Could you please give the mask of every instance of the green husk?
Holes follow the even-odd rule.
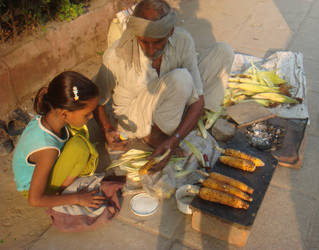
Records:
[[[260,93],[255,95],[251,97],[257,99],[264,99],[269,100],[274,102],[283,103],[298,104],[299,102],[299,101],[295,99],[281,94],[275,93]]]
[[[206,110],[205,113],[207,117],[207,119],[205,123],[205,129],[207,130],[211,128],[216,121],[221,115],[223,111],[223,107],[219,107],[219,109],[215,112]]]
[[[207,133],[208,133],[204,125],[203,120],[204,119],[200,118],[197,124],[200,132],[203,138],[206,139],[207,137]]]
[[[198,160],[202,166],[205,166],[205,162],[202,154],[193,144],[188,141],[184,139],[185,144],[186,144]]]

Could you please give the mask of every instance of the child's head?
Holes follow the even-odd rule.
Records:
[[[35,98],[34,105],[35,110],[38,114],[45,115],[52,110],[62,110],[66,112],[76,114],[83,110],[87,109],[89,105],[89,109],[94,109],[94,105],[97,106],[98,93],[98,89],[96,85],[90,80],[84,76],[76,72],[70,71],[66,71],[56,76],[50,83],[48,87],[44,87],[39,90]],[[78,124],[71,124],[76,126]]]

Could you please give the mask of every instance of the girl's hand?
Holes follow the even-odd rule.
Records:
[[[82,192],[78,193],[78,200],[77,204],[83,206],[95,208],[99,208],[106,200],[106,197],[98,195],[93,195],[98,192],[95,190],[89,192],[85,191],[80,191]]]

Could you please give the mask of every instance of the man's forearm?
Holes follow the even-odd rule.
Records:
[[[106,113],[105,106],[103,105],[98,105],[95,111],[94,112],[94,117],[97,122],[100,126],[102,130],[104,133],[108,131],[112,128],[112,125]]]
[[[181,140],[182,139],[187,136],[190,131],[195,127],[198,121],[202,115],[204,111],[204,100],[203,96],[200,96],[198,101],[197,101],[191,105],[190,106],[187,111],[185,116],[176,130],[174,134],[175,137],[177,133]]]

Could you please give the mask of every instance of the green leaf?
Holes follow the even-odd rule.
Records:
[[[202,166],[205,166],[205,162],[202,154],[193,144],[188,141],[184,139],[184,143],[189,147],[192,152],[198,160]]]
[[[97,55],[103,56],[104,52],[102,51],[97,51],[97,53],[96,51]]]

